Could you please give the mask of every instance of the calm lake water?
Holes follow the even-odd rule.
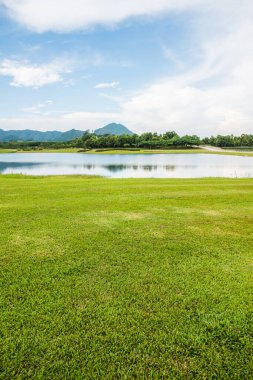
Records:
[[[79,153],[75,154],[61,153],[24,153],[20,154],[0,154],[0,174],[19,173],[30,175],[96,175],[115,178],[188,178],[211,177],[253,177],[253,157],[224,156],[220,155],[198,154],[150,154],[146,155],[138,154],[110,155],[88,154]]]

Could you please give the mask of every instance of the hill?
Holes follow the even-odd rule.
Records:
[[[45,132],[27,129],[25,130],[6,130],[0,129],[0,142],[9,142],[13,141],[18,142],[64,142],[70,141],[83,136],[84,132],[79,130],[73,129],[69,131],[64,132],[56,131],[45,131]],[[104,135],[133,135],[134,133],[121,124],[111,123],[102,128],[96,129],[94,133],[99,136]]]
[[[115,123],[111,123],[102,128],[100,128],[95,130],[94,133],[99,136],[104,135],[133,135],[134,133],[124,126],[125,125]]]
[[[21,141],[25,141],[48,142],[65,142],[79,138],[83,135],[83,131],[73,129],[67,132],[51,131],[44,132],[32,130],[26,129],[28,130],[11,130],[7,131],[0,129],[0,142]]]

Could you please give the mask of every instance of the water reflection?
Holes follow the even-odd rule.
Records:
[[[118,155],[62,154],[23,153],[25,154],[8,154],[0,155],[0,173],[4,174],[13,173],[19,173],[31,175],[64,175],[79,174],[83,175],[88,174],[116,178],[192,178],[207,177],[253,177],[253,157],[248,157],[193,154],[183,154],[135,155],[131,154]]]
[[[176,166],[168,165],[159,165],[161,166],[155,165],[108,165],[102,165],[102,167],[110,171],[111,172],[117,172],[131,170],[137,171],[139,170],[148,171],[150,172],[159,170],[172,171],[176,170]],[[88,165],[84,165],[83,167],[91,170],[95,168],[95,166]],[[191,168],[194,168],[192,165]]]
[[[44,165],[43,163],[27,162],[1,162],[0,160],[0,173],[4,173],[4,171],[9,169],[11,168],[15,170],[16,169],[21,169],[21,170],[26,168],[38,166],[42,166]],[[1,156],[0,158],[1,160]]]

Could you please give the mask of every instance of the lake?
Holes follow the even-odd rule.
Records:
[[[210,154],[125,154],[121,155],[113,154],[54,153],[17,153],[13,154],[0,154],[0,173],[3,174],[17,173],[29,175],[96,175],[114,178],[189,178],[212,177],[227,177],[231,178],[238,177],[242,178],[253,177],[253,157],[227,156]]]

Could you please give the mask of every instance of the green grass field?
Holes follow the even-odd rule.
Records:
[[[45,177],[0,176],[0,256],[1,260],[0,325],[0,378],[5,380],[22,379],[100,379],[249,379],[253,377],[252,325],[253,255],[253,179],[141,180],[114,180],[90,177]]]

